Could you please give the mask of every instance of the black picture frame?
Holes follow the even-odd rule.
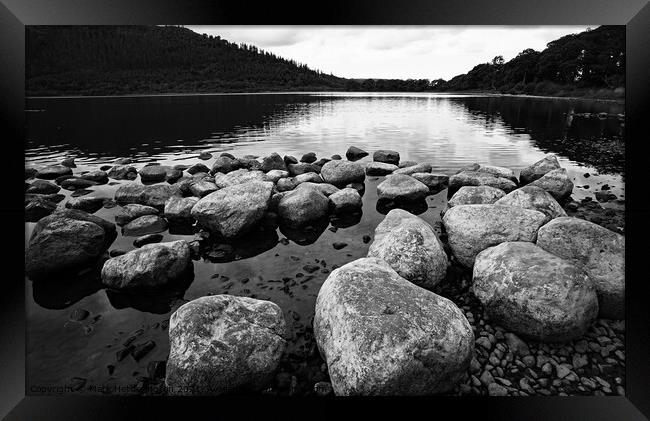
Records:
[[[426,417],[462,419],[478,417],[482,420],[642,420],[650,416],[650,307],[646,303],[649,288],[646,267],[650,209],[645,188],[647,173],[643,147],[649,136],[644,128],[650,99],[649,73],[650,65],[650,4],[645,0],[572,0],[548,0],[532,2],[518,0],[392,1],[334,1],[319,3],[288,4],[236,2],[159,0],[0,0],[0,128],[3,132],[4,163],[2,167],[9,177],[0,207],[8,233],[2,252],[4,290],[1,295],[2,329],[0,352],[0,415],[12,419],[116,419],[172,417],[249,418],[255,417],[288,418],[336,417],[351,415],[349,409],[361,410],[363,419],[378,415],[407,416],[420,409]],[[22,187],[11,174],[22,172],[21,149],[24,156],[24,26],[45,24],[194,24],[407,25],[452,25],[456,24],[505,25],[589,25],[612,24],[626,25],[627,60],[626,113],[626,278],[627,282],[626,355],[626,397],[433,397],[418,399],[360,399],[356,398],[284,399],[258,397],[188,398],[47,397],[25,396],[25,334],[24,251],[15,245],[24,234],[22,230]]]

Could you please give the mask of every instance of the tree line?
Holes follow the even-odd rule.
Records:
[[[621,96],[625,83],[625,26],[603,26],[554,40],[542,51],[526,49],[507,62],[499,56],[447,81],[443,79],[345,79],[311,69],[307,65],[283,58],[251,45],[232,43],[217,36],[201,35],[180,26],[27,26],[26,31],[26,90],[28,95],[161,93],[172,92],[295,91],[370,91],[437,92],[480,91],[522,94],[562,94],[616,91]]]

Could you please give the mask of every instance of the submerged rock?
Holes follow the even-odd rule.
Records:
[[[474,350],[474,336],[470,325],[460,309],[451,301],[419,287],[402,278],[382,260],[371,258],[361,258],[333,271],[322,286],[317,297],[314,321],[314,334],[321,354],[326,362],[335,395],[422,395],[439,393],[451,390],[460,382],[470,363]]]
[[[133,220],[124,226],[123,231],[123,236],[140,236],[148,234],[152,234],[165,231],[167,228],[167,221],[157,215],[144,215]]]
[[[521,170],[520,175],[520,184],[525,185],[530,183],[540,178],[550,171],[562,168],[561,167],[556,156],[552,155],[547,155],[547,156],[528,167]]]
[[[372,162],[365,166],[365,170],[367,175],[372,176],[380,176],[387,175],[392,173],[399,168],[395,165],[381,162]]]
[[[532,185],[527,185],[511,192],[504,197],[495,202],[496,205],[508,206],[512,206],[540,211],[547,216],[547,221],[559,217],[566,216],[566,212],[552,196],[542,188]]]
[[[396,165],[398,165],[400,160],[400,156],[399,152],[391,150],[378,150],[373,153],[373,161]]]
[[[360,195],[355,189],[349,188],[345,188],[333,193],[329,196],[330,205],[334,213],[338,214],[357,211],[362,208],[362,200]]]
[[[101,272],[102,283],[109,288],[119,290],[140,290],[166,286],[185,277],[188,270],[191,266],[190,249],[186,241],[179,240],[171,242],[152,244],[148,244],[119,256],[110,259],[105,262]]]
[[[488,186],[463,186],[449,199],[448,204],[449,208],[460,205],[479,204],[493,204],[506,195],[502,190]]]
[[[360,159],[368,155],[368,152],[359,148],[354,146],[350,146],[347,151],[346,154],[346,158],[351,161],[355,161]]]
[[[477,255],[473,271],[473,293],[481,302],[492,320],[507,329],[526,337],[542,341],[565,341],[577,338],[584,335],[598,314],[598,304],[595,287],[592,281],[583,270],[569,262],[558,257],[529,242],[505,242],[494,247],[488,248]]]
[[[70,198],[65,205],[66,208],[77,209],[82,210],[89,213],[93,213],[97,211],[102,208],[107,198],[102,197],[85,195],[86,196],[76,197]]]
[[[117,225],[126,225],[131,221],[142,216],[147,215],[158,215],[159,211],[155,208],[148,206],[141,205],[137,204],[127,204],[118,211],[115,215],[115,221]]]
[[[551,221],[539,230],[537,241],[537,245],[549,252],[568,260],[585,270],[596,286],[600,309],[599,318],[621,319],[625,318],[625,237],[591,222],[579,218],[561,217]]]
[[[374,240],[368,251],[368,257],[375,257],[386,261],[400,276],[413,283],[424,288],[431,289],[446,277],[448,261],[447,256],[440,241],[431,226],[420,218],[406,211],[399,209],[392,209],[376,228]]]
[[[415,201],[423,199],[430,194],[429,188],[424,184],[410,176],[402,174],[394,174],[389,176],[377,186],[378,199],[382,200],[403,201]]]
[[[71,190],[82,189],[98,185],[98,183],[93,181],[75,177],[70,177],[60,182],[61,187],[67,190]]]
[[[104,184],[108,183],[108,175],[105,171],[97,170],[93,170],[79,176],[83,179],[92,181],[100,184]]]
[[[227,295],[217,295],[198,298],[183,305],[171,316],[169,325],[170,351],[167,363],[165,383],[171,395],[216,395],[236,391],[258,391],[266,387],[272,380],[286,346],[286,325],[281,308],[272,302],[245,297],[238,297]]]
[[[269,205],[274,183],[254,181],[224,188],[210,194],[199,200],[192,209],[191,214],[201,226],[218,233],[227,238],[241,235],[249,230],[262,219]]]
[[[322,166],[321,175],[325,182],[340,188],[352,183],[363,183],[365,180],[365,175],[364,168],[360,164],[348,161],[338,160],[333,160]]]
[[[571,195],[574,185],[567,173],[566,169],[562,168],[554,170],[548,172],[538,179],[528,185],[540,187],[550,193],[557,201],[561,202],[567,199]]]
[[[477,205],[458,205],[453,207],[446,212],[442,221],[448,236],[449,244],[456,259],[464,266],[469,268],[473,266],[476,255],[487,248],[508,241],[521,241],[534,242],[537,237],[537,232],[546,220],[546,215],[538,211],[520,208],[483,204]]]
[[[329,208],[329,200],[320,190],[313,186],[305,183],[300,185],[294,190],[283,196],[278,205],[278,215],[281,221],[294,227],[304,227],[311,223],[327,216]]]

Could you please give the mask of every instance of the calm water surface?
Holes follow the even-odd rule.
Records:
[[[301,157],[305,152],[315,152],[319,158],[344,153],[351,144],[371,152],[379,148],[399,150],[402,159],[433,163],[433,171],[450,174],[471,163],[504,166],[518,171],[550,153],[556,153],[575,183],[573,198],[579,201],[609,183],[617,197],[624,200],[624,122],[615,115],[624,113],[624,104],[598,101],[535,98],[425,94],[318,94],[195,95],[183,96],[27,99],[26,167],[57,163],[69,155],[76,158],[75,174],[108,164],[118,157],[132,157],[139,168],[149,161],[164,164],[195,164],[199,151],[265,156],[273,152]],[[169,351],[165,324],[171,312],[184,302],[204,295],[226,293],[268,299],[283,307],[291,338],[286,357],[297,365],[307,365],[304,372],[293,369],[300,382],[320,365],[310,328],[316,294],[334,264],[339,266],[365,255],[368,247],[361,238],[372,233],[387,211],[376,207],[376,186],[383,177],[369,177],[363,199],[362,217],[323,225],[310,234],[280,231],[233,245],[236,253],[226,258],[210,252],[194,263],[194,279],[184,292],[172,297],[122,296],[102,289],[97,269],[78,278],[42,283],[27,282],[28,342],[27,346],[28,388],[31,394],[56,393],[44,387],[68,385],[73,377],[87,379],[87,385],[106,386],[112,393],[126,393],[110,387],[133,385],[151,361],[165,360]],[[137,363],[130,356],[117,363],[115,355],[129,336],[137,336],[136,343],[153,339],[156,348]],[[414,211],[440,231],[440,211],[446,204],[446,190],[427,199],[427,205]],[[134,238],[119,235],[110,249],[132,250]],[[164,232],[164,241],[196,238],[192,232]],[[81,323],[68,320],[74,309],[86,309],[91,315]],[[95,186],[95,193],[112,198],[118,185]],[[101,209],[95,214],[112,222],[117,209]],[[320,264],[322,269],[310,275],[302,267],[307,264]],[[331,246],[334,241],[345,241],[349,246],[337,251]],[[602,205],[622,209],[622,200]],[[26,223],[26,239],[35,224]],[[609,113],[608,117],[594,117],[598,113]]]

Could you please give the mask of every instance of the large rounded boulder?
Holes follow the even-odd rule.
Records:
[[[511,206],[540,211],[547,216],[547,221],[559,217],[566,216],[566,213],[560,204],[555,200],[553,196],[540,187],[532,185],[527,185],[511,192],[494,203],[497,205]]]
[[[548,172],[538,179],[528,185],[540,187],[550,193],[557,201],[561,202],[567,199],[571,195],[574,185],[567,173],[566,169],[560,168]]]
[[[399,152],[391,150],[378,150],[373,153],[373,161],[396,165],[398,165],[400,160],[400,156]]]
[[[460,205],[479,204],[493,204],[500,199],[505,196],[505,193],[501,190],[497,188],[488,186],[464,186],[459,189],[454,194],[448,201],[448,207],[452,207]]]
[[[520,208],[485,204],[463,205],[454,206],[445,213],[442,221],[448,236],[449,244],[456,259],[464,266],[469,268],[473,266],[476,255],[487,248],[508,241],[523,241],[534,242],[537,237],[537,231],[546,222],[546,215],[538,211]]]
[[[389,212],[381,223],[376,227],[374,239],[368,251],[368,257],[375,257],[383,260],[403,278],[421,287],[431,289],[445,278],[448,264],[447,256],[440,241],[435,232],[429,224],[420,218],[406,211],[399,209],[394,209]]]
[[[126,291],[148,290],[167,286],[185,278],[191,266],[190,248],[187,242],[182,240],[172,242],[152,244],[148,244],[119,256],[110,259],[105,262],[101,272],[102,283],[108,288]]]
[[[296,189],[289,192],[282,197],[278,205],[278,214],[281,221],[286,225],[297,227],[303,227],[326,217],[329,211],[330,201],[313,183],[305,183],[298,186]]]
[[[507,193],[517,188],[516,184],[512,179],[487,172],[479,171],[462,171],[462,172],[452,175],[449,180],[449,188],[451,195],[464,186],[490,186],[502,190]]]
[[[314,321],[314,333],[321,354],[326,362],[335,395],[425,395],[449,391],[458,384],[466,372],[474,352],[474,336],[470,325],[461,310],[451,301],[419,287],[401,277],[384,261],[374,258],[361,258],[331,272],[318,293]]]
[[[286,326],[281,309],[274,303],[246,297],[238,297],[227,295],[217,295],[198,298],[185,304],[172,314],[169,325],[170,351],[167,363],[165,383],[171,395],[216,395],[237,391],[258,391],[268,386],[273,377],[286,346]]]
[[[421,200],[428,196],[430,192],[429,188],[423,183],[410,176],[402,174],[393,174],[389,176],[377,186],[377,192],[379,200],[398,201],[411,202]]]
[[[473,293],[480,300],[491,319],[500,325],[522,336],[541,341],[566,341],[581,337],[587,330],[598,314],[598,301],[594,284],[584,271],[570,262],[556,256],[529,242],[505,242],[494,247],[488,248],[477,255],[473,271]]]
[[[522,169],[520,173],[520,184],[525,185],[530,183],[540,178],[550,171],[562,168],[561,167],[556,156],[552,155],[547,155],[547,156],[526,168]]]
[[[365,180],[365,174],[364,167],[360,164],[348,161],[338,160],[334,160],[326,163],[321,167],[320,174],[325,182],[340,188],[352,183],[363,183]]]
[[[199,200],[192,209],[191,214],[193,218],[197,220],[200,225],[227,238],[239,236],[247,232],[256,224],[262,220],[269,205],[273,188],[273,183],[267,182],[254,181],[224,188],[208,195]]]
[[[625,314],[625,238],[621,235],[591,222],[578,218],[560,217],[543,226],[538,232],[537,245],[549,252],[568,260],[584,269],[589,276],[594,281],[598,295],[600,308],[600,318],[623,319]]]

